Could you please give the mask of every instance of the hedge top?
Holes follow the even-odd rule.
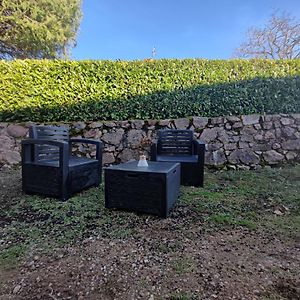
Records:
[[[129,61],[73,61],[51,60],[30,60],[0,61],[0,121],[26,121],[49,122],[53,121],[149,119],[157,119],[187,117],[193,115],[210,116],[259,113],[300,113],[300,60],[206,60],[198,59],[170,60],[161,60]]]

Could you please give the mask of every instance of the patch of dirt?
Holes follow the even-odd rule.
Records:
[[[126,239],[119,239],[115,240],[91,237],[76,246],[53,250],[54,255],[33,257],[24,264],[13,281],[10,277],[2,287],[2,295],[13,295],[15,299],[165,299],[173,299],[177,295],[184,295],[190,299],[258,299],[272,295],[277,295],[277,299],[300,299],[298,280],[300,260],[299,250],[296,241],[287,241],[274,236],[261,236],[256,233],[241,229],[214,233],[201,234],[201,228],[191,226],[187,235],[179,230],[168,231],[168,238],[165,231],[175,221],[168,219],[159,223],[143,225],[136,234]],[[14,295],[15,286],[22,288]]]

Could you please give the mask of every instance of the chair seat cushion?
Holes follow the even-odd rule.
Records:
[[[69,158],[69,166],[70,168],[82,165],[91,164],[99,164],[99,162],[98,160],[82,157],[77,157],[73,156]],[[57,160],[43,160],[45,161],[40,161],[36,164],[41,165],[57,167],[59,166],[59,161]]]
[[[176,155],[170,156],[171,155],[166,156],[158,155],[156,159],[157,161],[164,162],[176,162],[180,163],[182,162],[193,163],[197,163],[198,161],[198,155],[182,156],[174,156]]]

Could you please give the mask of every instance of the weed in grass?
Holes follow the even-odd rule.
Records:
[[[187,273],[189,272],[193,272],[195,269],[195,263],[193,259],[191,258],[178,258],[180,259],[176,259],[172,264],[172,267],[176,273],[181,274]]]
[[[124,228],[120,227],[122,228],[116,228],[109,232],[109,237],[115,239],[124,239],[132,235],[133,231],[132,229],[128,228]]]
[[[197,298],[196,296],[189,293],[177,293],[179,294],[170,295],[172,296],[168,299],[173,300],[196,300]]]
[[[26,252],[28,248],[27,245],[17,244],[19,245],[14,245],[1,251],[0,256],[0,266],[3,266],[4,268],[9,267],[16,267]]]
[[[211,218],[212,221],[218,224],[225,225],[233,225],[235,224],[235,220],[234,219],[231,215],[225,214],[215,214],[217,215],[212,215]]]

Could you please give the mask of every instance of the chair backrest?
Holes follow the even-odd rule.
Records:
[[[172,129],[170,130],[159,130],[158,132],[157,151],[159,155],[187,156],[193,154],[193,130],[178,130]]]
[[[51,140],[62,141],[69,141],[69,131],[67,127],[61,126],[37,126],[35,125],[30,127],[29,132],[29,137],[35,139]],[[34,161],[38,162],[58,160],[59,158],[59,151],[58,147],[53,146],[49,145],[35,145],[34,150]]]

